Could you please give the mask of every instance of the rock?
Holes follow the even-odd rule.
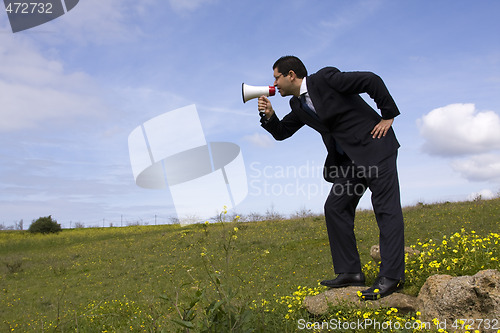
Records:
[[[379,245],[373,245],[370,250],[370,254],[371,256],[375,261],[376,262],[381,262],[380,249]],[[405,253],[409,254],[410,255],[419,255],[420,253],[420,251],[415,249],[411,247],[405,247]]]
[[[405,253],[409,255],[413,255],[417,256],[420,255],[421,251],[418,250],[411,247],[405,247]]]
[[[449,275],[433,275],[428,278],[419,293],[418,298],[423,321],[430,321],[435,318],[442,322],[452,323],[458,319],[470,319],[471,324],[473,319],[489,319],[491,320],[500,318],[500,273],[498,270],[490,269],[481,271],[473,276],[465,276],[453,277]]]
[[[361,308],[369,308],[371,309],[383,307],[393,307],[398,309],[403,312],[415,312],[418,304],[416,297],[400,293],[395,293],[376,301],[361,301],[356,292],[366,289],[365,287],[346,287],[344,288],[336,288],[330,289],[320,294],[313,296],[306,296],[303,303],[304,306],[311,314],[318,315],[327,313],[329,304],[334,305],[351,306]]]
[[[381,260],[380,252],[380,248],[379,245],[373,245],[370,250],[370,256],[373,258],[375,262],[380,262]]]

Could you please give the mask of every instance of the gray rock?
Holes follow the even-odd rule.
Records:
[[[376,262],[381,262],[380,249],[379,245],[373,245],[370,249],[370,255],[374,260]],[[415,249],[411,247],[405,247],[405,253],[409,254],[410,255],[419,255],[420,253],[420,251]]]
[[[374,301],[361,301],[357,293],[357,292],[365,289],[369,287],[346,287],[344,288],[338,288],[330,289],[320,294],[313,296],[306,296],[303,303],[304,307],[312,314],[318,315],[327,313],[329,305],[335,305],[350,306],[360,308],[365,308],[374,309],[384,307],[393,307],[403,312],[413,312],[417,311],[418,298],[401,293],[395,293],[381,299]]]
[[[380,262],[381,260],[380,252],[380,248],[379,245],[373,245],[370,250],[370,256],[373,258],[375,262]]]
[[[422,315],[422,320],[429,321],[436,318],[441,322],[453,323],[457,319],[474,319],[496,319],[500,318],[500,273],[498,270],[490,269],[481,271],[473,276],[465,276],[453,277],[449,275],[435,275],[428,278],[419,293],[418,298]]]

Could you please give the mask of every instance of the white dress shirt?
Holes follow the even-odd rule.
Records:
[[[308,107],[315,112],[317,112],[316,111],[309,95],[307,90],[306,77],[304,77],[301,84],[300,91],[300,95],[304,95],[305,93],[305,100]]]

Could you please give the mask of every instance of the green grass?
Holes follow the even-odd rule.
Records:
[[[231,222],[193,225],[135,226],[119,228],[96,228],[65,230],[58,234],[36,235],[20,231],[0,231],[0,332],[105,332],[174,332],[188,330],[172,320],[189,319],[189,308],[195,316],[191,323],[207,327],[231,313],[231,323],[242,322],[242,327],[264,332],[292,332],[297,330],[297,319],[308,315],[290,302],[292,295],[303,298],[299,287],[317,291],[319,280],[334,277],[324,218],[320,215],[303,218],[277,221]],[[406,245],[425,250],[431,239],[437,244],[457,233],[472,243],[472,237],[485,237],[499,231],[500,199],[456,203],[422,204],[404,209]],[[403,292],[415,295],[425,276],[436,273],[458,275],[463,271],[469,274],[485,268],[498,268],[499,247],[498,242],[483,251],[479,249],[472,260],[467,261],[467,267],[455,266],[451,269],[422,261],[409,263],[409,267],[425,265],[419,272],[420,279],[409,279]],[[378,230],[372,211],[361,211],[357,213],[356,232],[362,263],[371,268],[368,283],[375,278],[375,267],[369,254],[370,247],[378,242]],[[436,262],[452,256],[452,242],[440,248],[443,252],[433,258]]]

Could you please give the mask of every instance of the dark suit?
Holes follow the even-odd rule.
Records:
[[[380,232],[380,246],[382,261],[379,275],[396,279],[404,279],[404,230],[396,163],[397,151],[399,144],[391,126],[386,136],[379,139],[373,139],[370,132],[381,119],[390,119],[401,114],[381,78],[370,72],[342,72],[332,67],[326,67],[306,78],[307,89],[316,113],[312,115],[303,108],[299,98],[293,96],[290,100],[291,112],[279,120],[275,114],[268,120],[261,118],[262,126],[273,135],[276,140],[283,140],[291,136],[304,125],[308,125],[320,133],[328,152],[325,163],[324,176],[327,181],[334,183],[325,205],[325,215],[335,273],[355,273],[361,271],[361,267],[354,234],[354,218],[356,207],[366,187],[370,188],[372,195],[372,202]],[[360,93],[367,93],[376,103],[382,117],[362,99]]]

